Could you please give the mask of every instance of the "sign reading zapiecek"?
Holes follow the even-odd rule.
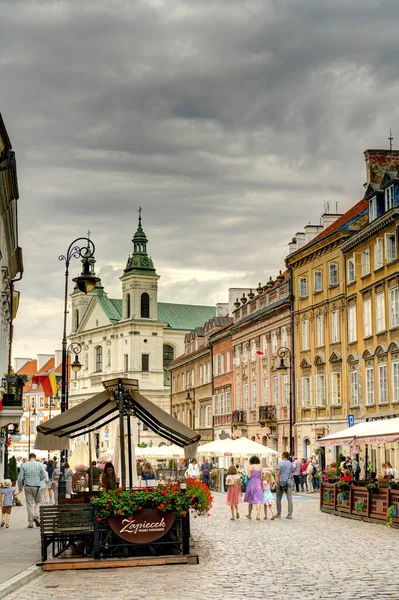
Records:
[[[108,518],[108,522],[114,533],[126,541],[137,544],[145,544],[153,542],[164,536],[171,528],[175,520],[175,513],[171,511],[165,513],[155,509],[149,508],[136,513],[130,517],[119,517],[113,516]]]

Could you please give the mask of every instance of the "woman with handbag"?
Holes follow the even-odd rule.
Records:
[[[250,459],[250,465],[248,469],[248,483],[244,499],[243,501],[249,503],[248,513],[245,518],[251,519],[253,505],[256,505],[256,520],[260,520],[261,505],[263,504],[263,493],[261,481],[261,472],[260,459],[256,456],[252,456]]]

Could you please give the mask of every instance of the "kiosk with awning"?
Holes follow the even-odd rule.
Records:
[[[57,566],[57,558],[70,549],[92,555],[94,560],[116,560],[115,566],[122,566],[119,561],[124,558],[124,567],[132,563],[131,559],[148,556],[147,564],[151,564],[150,557],[165,557],[165,552],[169,552],[165,560],[172,562],[192,562],[189,543],[189,510],[161,512],[165,506],[140,507],[140,514],[132,512],[124,520],[116,515],[109,515],[104,506],[94,505],[97,501],[87,494],[71,501],[63,500],[61,506],[41,506],[42,558],[46,568],[85,568],[74,559],[70,567],[66,566],[68,559],[62,559],[62,567]],[[97,499],[103,495],[111,497],[109,506],[123,501],[129,493],[128,503],[135,507],[138,494],[145,493],[139,489],[133,489],[134,475],[136,471],[131,419],[137,417],[158,435],[183,449],[186,458],[195,457],[200,435],[176,419],[139,393],[138,381],[119,378],[103,382],[105,390],[37,427],[36,449],[68,449],[70,440],[98,429],[116,420],[119,431],[120,449],[120,489],[111,493],[99,492]],[[166,487],[149,491],[145,498],[165,493],[172,506],[177,494],[185,494],[184,503],[188,497],[185,482],[174,482]],[[47,548],[52,543],[53,561],[47,561]],[[190,489],[190,501],[195,490]],[[128,441],[128,449],[125,448],[125,437]],[[126,502],[121,507],[126,513]],[[85,560],[86,568],[94,568],[92,564],[88,566]],[[152,535],[144,535],[147,530]]]

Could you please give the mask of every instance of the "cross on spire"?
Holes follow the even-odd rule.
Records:
[[[140,205],[138,210],[139,216],[139,226],[141,226],[141,216],[142,208]]]
[[[392,152],[393,142],[393,138],[391,128],[390,130],[390,134],[388,139],[390,144],[390,149]]]

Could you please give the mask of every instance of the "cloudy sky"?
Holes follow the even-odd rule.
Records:
[[[96,246],[97,270],[110,297],[120,297],[120,276],[132,247],[131,239],[137,225],[137,206],[143,206],[143,224],[150,241],[149,250],[160,276],[160,300],[202,304],[226,301],[228,287],[252,285],[276,275],[283,266],[289,239],[308,222],[318,223],[326,201],[333,201],[344,211],[361,198],[365,176],[363,151],[368,148],[387,148],[390,126],[399,144],[398,105],[399,3],[395,0],[110,0],[60,1],[0,0],[0,108],[17,157],[20,192],[19,211],[20,243],[24,252],[25,274],[20,284],[21,304],[15,327],[14,356],[30,357],[61,347],[64,265],[57,260],[72,240],[90,230]],[[70,271],[76,276],[79,265],[77,260]]]

